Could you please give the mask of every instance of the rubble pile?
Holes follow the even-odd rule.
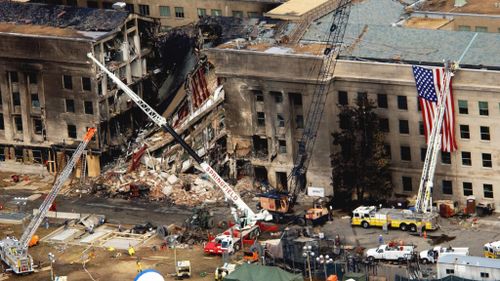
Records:
[[[207,179],[200,175],[184,174],[177,176],[169,173],[146,169],[144,166],[140,168],[131,172],[112,170],[105,173],[95,182],[95,192],[112,197],[121,197],[126,199],[143,197],[153,201],[165,200],[177,205],[195,206],[204,203],[213,203],[223,201],[223,193],[218,189]]]

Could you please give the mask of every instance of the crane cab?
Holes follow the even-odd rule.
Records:
[[[272,212],[280,213],[284,214],[290,212],[289,195],[285,193],[271,192],[267,192],[269,193],[264,193],[259,195],[259,202],[260,208]]]

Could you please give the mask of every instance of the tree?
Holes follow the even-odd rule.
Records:
[[[358,201],[363,201],[366,194],[370,199],[379,200],[389,196],[392,190],[391,177],[389,169],[390,160],[384,145],[384,135],[379,128],[379,118],[373,110],[375,108],[372,102],[365,97],[361,97],[357,99],[356,106],[342,106],[341,111],[339,114],[340,132],[333,133],[333,143],[339,150],[332,155],[332,182],[335,194],[340,196],[345,195],[349,200],[355,194]]]

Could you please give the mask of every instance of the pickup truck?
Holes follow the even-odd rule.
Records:
[[[436,246],[434,248],[420,252],[419,257],[420,261],[425,264],[428,263],[436,263],[439,257],[440,257],[451,254],[455,255],[459,255],[468,256],[469,254],[469,248],[465,247],[463,247],[457,248],[449,246],[451,247]]]
[[[367,250],[366,255],[368,260],[378,260],[397,261],[402,262],[411,259],[413,255],[415,247],[412,245],[399,246],[397,245],[393,246],[385,245],[381,245],[381,246]]]

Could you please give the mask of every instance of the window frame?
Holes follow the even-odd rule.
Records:
[[[413,191],[412,181],[412,177],[404,176],[402,176],[402,188],[404,192],[409,192]],[[409,189],[407,188],[409,185]]]
[[[461,156],[462,162],[461,160],[462,166],[466,166],[468,167],[472,166],[472,156],[471,152],[467,151],[461,151]],[[464,154],[468,154],[469,157],[468,158],[464,158]],[[467,165],[467,160],[469,161]]]
[[[406,96],[398,95],[397,98],[397,106],[399,110],[408,110],[408,101]]]
[[[388,103],[387,94],[384,94],[381,93],[377,94],[377,107],[379,108],[383,108],[387,109],[388,107]]]
[[[265,122],[266,124],[265,119],[266,119],[265,116],[265,112],[257,112],[256,116],[257,124],[258,127],[265,127]]]
[[[442,180],[442,188],[441,190],[443,195],[453,195],[453,182],[450,180]],[[447,192],[449,191],[449,193]],[[449,183],[449,186],[448,185]],[[449,187],[449,190],[448,189]]]
[[[68,138],[77,139],[77,130],[76,125],[71,124],[67,124],[67,134]],[[71,128],[72,129],[74,126],[74,137],[72,136],[73,134],[71,134],[73,130],[71,130],[70,131],[70,126]]]
[[[348,93],[347,91],[338,91],[338,104],[342,106],[345,106],[349,104],[349,100]]]
[[[83,91],[92,91],[92,82],[90,77],[81,77],[82,92]]]
[[[483,141],[490,141],[491,139],[490,131],[490,127],[486,126],[480,126],[480,139]],[[483,131],[484,128],[484,133]]]
[[[67,90],[71,90],[73,89],[72,76],[70,75],[63,75],[62,78],[63,89]]]
[[[473,194],[473,186],[472,182],[463,182],[463,195],[466,196],[472,196]]]
[[[469,114],[468,105],[468,101],[466,100],[458,100],[457,102],[458,104],[459,114],[463,115],[467,115]],[[464,106],[465,104],[465,108]]]
[[[493,184],[483,184],[483,196],[484,198],[488,198],[493,199],[494,197],[494,195]],[[485,190],[488,189],[487,188],[492,190]],[[491,196],[488,195],[491,193]]]
[[[460,138],[463,139],[470,139],[470,126],[466,124],[460,124],[459,126],[460,134]]]
[[[445,165],[449,165],[453,164],[451,162],[451,154],[450,152],[442,151],[441,152],[441,164]]]
[[[409,121],[405,119],[399,119],[399,133],[405,135],[409,135],[410,133]]]
[[[175,18],[179,18],[180,19],[185,18],[185,14],[184,7],[174,7],[174,12]]]
[[[170,6],[160,5],[159,4],[159,9],[160,17],[171,17],[171,13]]]
[[[400,146],[400,155],[401,161],[409,162],[413,161],[411,159],[411,147],[409,146],[402,146],[404,145]],[[402,157],[406,155],[409,157]],[[404,159],[407,158],[409,159]]]
[[[390,123],[388,118],[379,118],[379,130],[384,133],[389,133],[390,131]]]
[[[92,101],[84,101],[84,113],[89,115],[93,115],[94,113],[94,105]],[[90,106],[90,107],[87,106],[91,105]],[[90,109],[90,111],[87,110]]]
[[[140,15],[149,16],[150,14],[150,8],[148,4],[138,4],[138,8],[139,12]]]
[[[490,153],[481,153],[482,157],[482,168],[492,168],[492,154]],[[485,159],[485,156],[489,157],[489,159]],[[486,162],[486,166],[485,164]]]
[[[478,101],[478,105],[479,115],[482,116],[489,116],[489,105],[487,101]],[[485,104],[485,109],[483,106],[482,108],[482,104],[484,106]]]
[[[75,113],[75,100],[73,99],[66,99],[64,100],[65,102],[65,112],[68,113]],[[71,105],[71,106],[68,105],[72,104]],[[70,109],[72,110],[69,110]]]
[[[287,147],[286,140],[282,139],[278,139],[278,150],[279,154],[286,154],[287,152]],[[284,142],[284,146],[283,144]]]

